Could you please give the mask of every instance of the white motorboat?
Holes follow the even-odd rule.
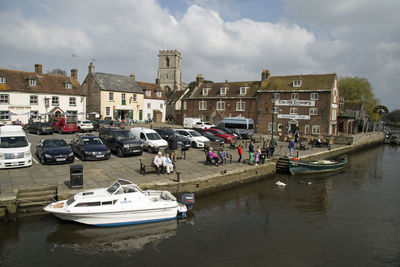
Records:
[[[108,188],[90,190],[78,193],[69,199],[52,203],[46,206],[44,210],[63,220],[68,220],[90,225],[101,226],[118,226],[122,225],[146,223],[169,220],[179,217],[185,217],[187,210],[191,208],[195,200],[193,194],[182,194],[181,203],[178,203],[176,198],[168,191],[147,190],[143,191],[136,185],[124,179],[118,179],[115,183]]]

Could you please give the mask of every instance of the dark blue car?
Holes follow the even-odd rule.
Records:
[[[71,142],[71,146],[74,153],[78,155],[82,160],[108,160],[111,156],[111,152],[98,137],[91,135],[76,135]]]
[[[74,154],[71,148],[64,140],[60,139],[50,139],[46,140],[41,140],[36,147],[36,155],[42,164],[57,164],[72,163],[74,160]]]

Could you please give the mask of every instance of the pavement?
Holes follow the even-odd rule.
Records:
[[[170,175],[164,174],[158,175],[154,172],[143,175],[139,174],[140,166],[139,159],[143,159],[146,163],[155,157],[155,153],[144,152],[139,156],[133,156],[120,158],[113,154],[109,160],[97,161],[82,161],[76,156],[74,164],[83,164],[83,181],[85,189],[103,187],[107,187],[117,179],[121,178],[126,179],[138,184],[147,184],[151,183],[158,184],[173,182],[177,177],[176,172]],[[36,187],[44,185],[61,185],[70,180],[70,164],[56,165],[42,165],[37,158],[33,155],[33,164],[31,167],[0,170],[0,195],[4,195],[13,191],[17,192],[18,188],[25,188]],[[222,173],[226,170],[234,170],[244,168],[252,168],[247,164],[241,164],[237,163],[238,158],[237,149],[230,149],[229,145],[225,145],[225,150],[232,155],[233,161],[227,165],[211,166],[205,164],[205,154],[203,149],[190,148],[186,153],[186,159],[179,159],[175,162],[176,166],[176,171],[181,172],[181,181],[189,181],[194,180],[217,173]],[[28,138],[32,145],[31,152],[34,155],[36,148],[36,144],[43,138],[62,138],[69,144],[74,135],[72,134],[63,134],[43,135],[27,134]],[[287,142],[277,141],[278,145],[275,151],[275,157],[283,156],[288,154]],[[327,148],[312,148],[308,150],[294,150],[294,156],[303,156],[327,150]],[[243,145],[243,159],[249,158],[245,141],[238,141]],[[179,127],[183,127],[169,124],[152,124],[153,128],[162,126]],[[262,146],[262,143],[258,142],[255,147]],[[333,145],[332,148],[339,147],[342,145]],[[263,135],[266,140],[271,136]],[[144,127],[149,127],[149,125],[140,125]],[[91,133],[97,135],[97,131]]]

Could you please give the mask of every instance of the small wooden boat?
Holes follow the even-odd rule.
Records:
[[[328,160],[306,161],[302,161],[291,159],[289,161],[289,169],[292,175],[311,174],[316,174],[336,171],[340,170],[344,168],[348,161],[347,156],[345,155],[336,160]]]

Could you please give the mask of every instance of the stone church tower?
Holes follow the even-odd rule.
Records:
[[[159,67],[157,77],[157,84],[159,84],[163,91],[169,91],[182,90],[182,82],[181,63],[182,59],[181,54],[178,50],[159,50]]]

